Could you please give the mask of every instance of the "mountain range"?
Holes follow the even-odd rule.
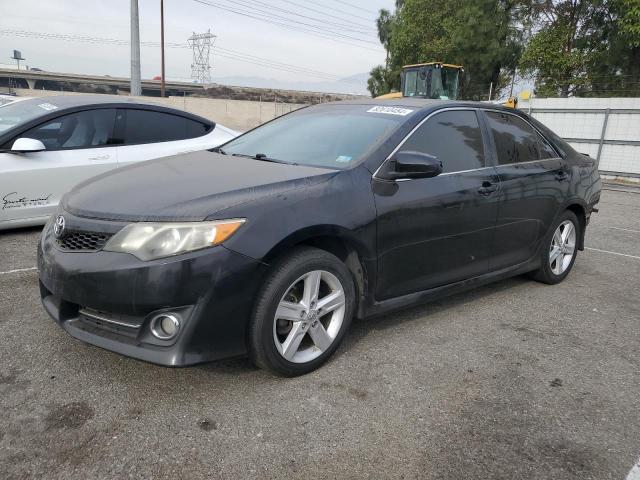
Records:
[[[294,90],[318,92],[369,95],[367,88],[368,73],[361,73],[349,76],[334,81],[286,81],[257,76],[230,76],[214,78],[212,82],[223,85],[253,87],[258,88],[269,88],[289,90]]]

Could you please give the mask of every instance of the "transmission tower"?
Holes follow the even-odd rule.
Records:
[[[191,78],[195,79],[198,83],[205,84],[211,83],[211,76],[210,72],[211,68],[210,61],[210,52],[212,44],[215,40],[216,36],[209,31],[201,34],[197,34],[194,32],[192,36],[188,38],[188,42],[191,47],[193,52],[192,69]]]

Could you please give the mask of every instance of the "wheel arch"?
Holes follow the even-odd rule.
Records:
[[[583,251],[584,249],[584,241],[587,222],[586,209],[586,203],[578,201],[574,201],[567,204],[565,210],[568,210],[574,213],[578,219],[580,226],[580,233],[577,246],[578,250]]]
[[[352,274],[357,294],[356,316],[361,317],[364,310],[365,300],[370,287],[372,271],[371,260],[374,256],[371,248],[366,245],[348,230],[343,227],[332,225],[322,225],[303,229],[289,235],[272,248],[265,256],[262,261],[268,265],[278,258],[285,254],[293,248],[301,246],[309,246],[321,249],[331,253],[343,261]]]

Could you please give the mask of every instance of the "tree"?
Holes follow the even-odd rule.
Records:
[[[640,96],[640,0],[617,0],[611,2],[609,20],[609,36],[607,40],[609,47],[608,51],[603,53],[600,59],[598,74],[607,74],[611,87],[607,92],[614,96]],[[598,88],[594,88],[598,93],[602,93]]]
[[[391,73],[397,76],[397,83],[403,65],[431,61],[439,61],[464,65],[465,69],[461,86],[463,98],[486,98],[490,83],[494,82],[494,90],[504,85],[502,73],[514,71],[520,51],[521,34],[514,26],[521,14],[519,7],[523,4],[518,0],[405,0],[396,3],[396,12],[389,16],[389,37],[387,37],[389,58],[385,69],[388,77]],[[378,79],[371,78],[370,84],[379,85],[380,71],[374,69]],[[387,80],[386,85],[392,87]]]
[[[400,79],[399,72],[394,72],[387,70],[383,65],[379,65],[371,69],[367,87],[373,98],[388,93],[393,90],[398,90]]]
[[[385,69],[388,69],[389,63],[389,41],[391,36],[392,16],[389,11],[385,9],[381,9],[379,12],[379,15],[376,21],[376,25],[380,42],[384,46],[386,53]]]
[[[536,77],[538,96],[574,96],[595,95],[610,96],[639,94],[640,80],[640,0],[532,0],[530,6],[532,14],[532,29],[535,33],[530,40],[520,60],[520,66],[523,71]]]

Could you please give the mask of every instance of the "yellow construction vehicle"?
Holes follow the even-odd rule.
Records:
[[[459,81],[460,73],[464,71],[463,67],[459,65],[448,64],[440,62],[430,62],[418,64],[407,65],[402,68],[401,77],[401,91],[383,95],[375,98],[384,99],[389,99],[405,97],[412,97],[436,99],[451,100],[457,99],[459,94]]]

